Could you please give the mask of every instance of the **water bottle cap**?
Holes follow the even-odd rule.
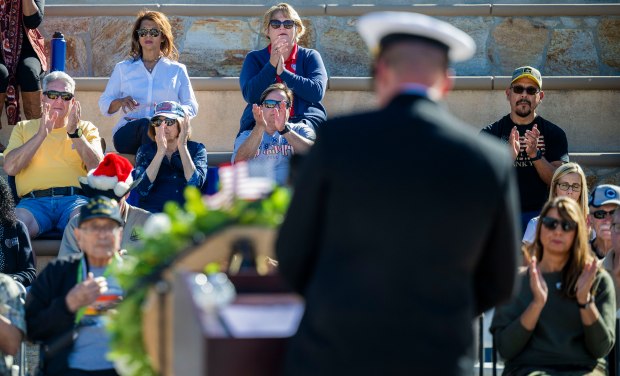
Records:
[[[57,31],[53,34],[53,38],[56,39],[64,39],[64,37],[62,33],[58,31]]]

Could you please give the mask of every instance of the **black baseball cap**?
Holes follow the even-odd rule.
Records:
[[[119,206],[116,200],[110,198],[105,196],[99,195],[89,199],[87,203],[81,207],[78,223],[80,225],[88,220],[98,218],[108,218],[117,222],[121,226],[125,225],[123,219],[121,218]]]

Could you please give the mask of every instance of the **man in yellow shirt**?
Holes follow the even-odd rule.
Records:
[[[98,129],[90,122],[80,119],[80,103],[74,98],[75,81],[64,72],[55,71],[43,78],[42,107],[42,118],[19,122],[13,129],[5,154],[4,168],[8,175],[15,176],[17,192],[20,197],[20,201],[16,208],[17,217],[25,223],[32,238],[55,228],[63,231],[69,219],[78,212],[78,207],[86,203],[86,199],[81,193],[78,177],[86,175],[87,171],[97,167],[103,156]]]

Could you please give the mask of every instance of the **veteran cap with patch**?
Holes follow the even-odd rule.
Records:
[[[116,200],[101,195],[90,198],[87,203],[80,207],[79,225],[88,220],[96,218],[108,218],[117,222],[121,226],[125,225],[121,216],[119,206]]]
[[[434,42],[445,47],[450,61],[457,62],[470,59],[475,54],[476,46],[474,41],[468,34],[448,23],[426,15],[408,12],[373,12],[360,17],[357,24],[358,31],[374,56],[378,55],[381,50],[386,47],[387,41],[393,41],[393,36],[414,36]]]

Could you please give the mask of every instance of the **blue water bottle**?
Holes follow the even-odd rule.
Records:
[[[66,42],[62,33],[57,31],[53,34],[53,38],[51,42],[51,71],[65,71],[66,47]]]

